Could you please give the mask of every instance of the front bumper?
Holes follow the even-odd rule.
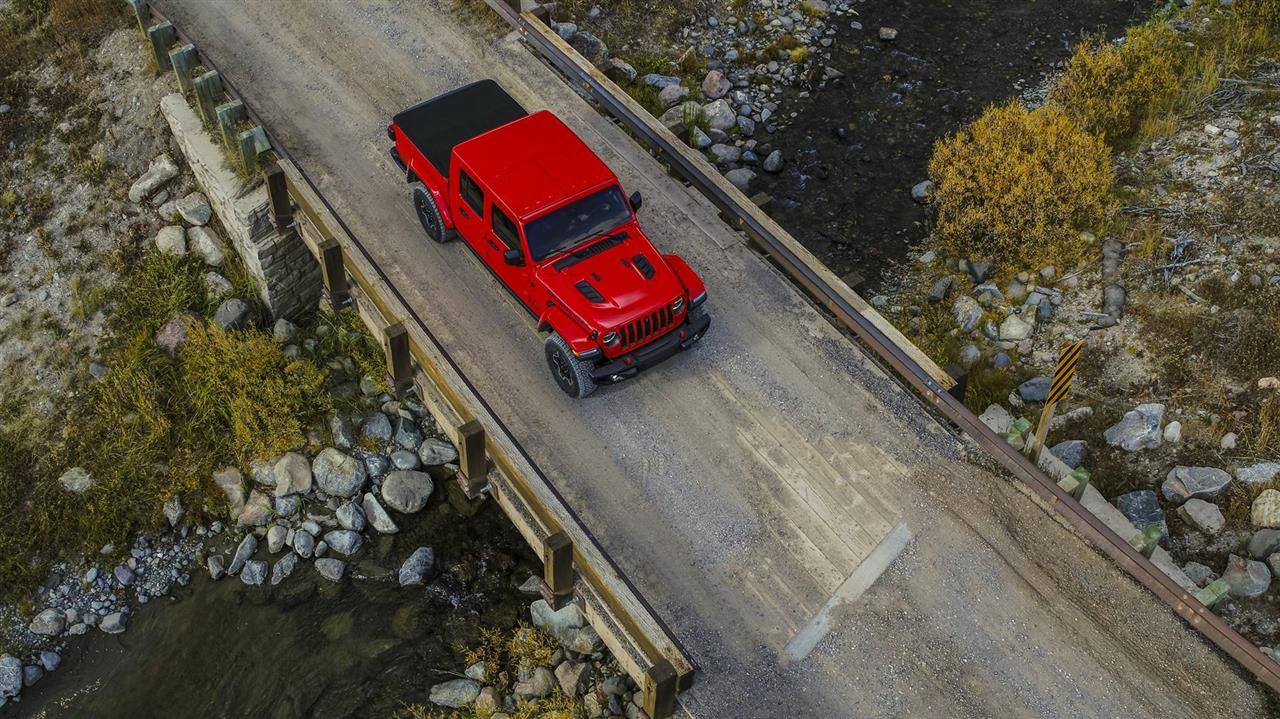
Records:
[[[710,324],[710,316],[702,312],[697,318],[689,318],[666,335],[628,354],[606,360],[592,369],[591,374],[593,380],[598,384],[609,384],[618,382],[631,377],[643,370],[658,364],[672,356],[693,346],[704,336]]]

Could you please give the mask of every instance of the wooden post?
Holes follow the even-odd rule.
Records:
[[[258,171],[259,165],[259,154],[271,148],[267,140],[264,129],[259,125],[242,132],[237,136],[237,144],[243,169],[246,175],[252,175]]]
[[[138,26],[141,33],[145,36],[147,33],[147,29],[150,25],[150,8],[147,0],[127,0],[133,11]]]
[[[483,427],[478,420],[473,419],[460,426],[457,430],[459,449],[459,468],[457,479],[467,497],[472,500],[483,491],[488,483],[489,464],[486,452],[486,435]]]
[[[234,100],[218,105],[215,109],[215,116],[223,144],[228,148],[234,148],[238,147],[236,129],[237,125],[247,117],[246,109],[240,100]]]
[[[157,74],[170,69],[171,65],[169,61],[169,49],[177,40],[176,30],[170,21],[167,20],[146,29],[146,34],[151,47]]]
[[[1027,443],[1025,450],[1025,455],[1038,465],[1039,461],[1039,453],[1043,450],[1043,446],[1046,438],[1048,429],[1053,417],[1056,403],[1048,402],[1042,411],[1037,429],[1033,439]]]
[[[287,178],[277,162],[273,157],[264,167],[263,171],[264,181],[268,194],[270,211],[276,228],[281,233],[293,223],[293,208],[287,185]]]
[[[198,77],[193,82],[198,109],[205,123],[212,126],[217,120],[216,109],[222,102],[224,91],[220,75],[215,71],[209,71]]]
[[[643,710],[652,719],[666,719],[674,715],[677,678],[674,668],[667,659],[659,659],[653,666],[646,670],[644,678],[643,697]]]
[[[348,305],[350,301],[350,296],[341,247],[335,239],[330,238],[319,245],[321,270],[324,286],[331,308],[336,310]]]
[[[1090,482],[1091,476],[1089,471],[1082,466],[1072,471],[1071,477],[1077,481],[1076,489],[1071,494],[1076,501],[1081,501]]]
[[[412,368],[410,355],[408,334],[407,330],[402,322],[397,322],[383,329],[389,379],[393,394],[399,396],[412,385]]]
[[[1163,533],[1159,524],[1153,524],[1148,526],[1132,537],[1129,542],[1132,547],[1137,550],[1145,557],[1150,558],[1155,550]]]
[[[194,83],[192,72],[199,58],[193,44],[187,44],[169,51],[169,59],[181,91],[185,95],[191,95],[194,91]]]
[[[557,611],[567,605],[573,594],[574,579],[573,562],[573,542],[564,531],[559,531],[546,538],[543,543],[544,577],[540,589],[543,598],[553,610]]]
[[[944,371],[955,380],[955,384],[947,392],[961,402],[965,402],[967,389],[968,375],[968,370],[959,364],[951,364]]]

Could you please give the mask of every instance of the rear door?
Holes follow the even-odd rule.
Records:
[[[479,254],[483,257],[486,246],[487,223],[485,219],[484,209],[486,202],[486,194],[480,185],[457,160],[455,156],[454,161],[459,167],[456,182],[457,191],[451,197],[454,225],[464,240]]]

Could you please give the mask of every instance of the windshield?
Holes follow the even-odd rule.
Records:
[[[630,219],[631,211],[618,185],[612,185],[542,216],[526,224],[525,233],[532,259],[539,261],[558,251],[570,249],[590,237],[617,227]]]

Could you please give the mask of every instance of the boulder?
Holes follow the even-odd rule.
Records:
[[[237,526],[248,527],[261,527],[266,525],[270,520],[274,511],[273,505],[268,495],[256,489],[252,489],[244,506],[237,516],[236,522]]]
[[[1222,579],[1228,584],[1230,595],[1239,598],[1250,598],[1259,596],[1267,590],[1271,581],[1271,573],[1266,564],[1262,562],[1251,560],[1232,554],[1222,575]]]
[[[374,412],[365,420],[361,428],[361,434],[366,437],[383,444],[389,443],[393,435],[393,428],[390,420],[383,412]]]
[[[723,99],[718,99],[702,106],[703,112],[711,129],[727,132],[736,125],[737,114],[729,103]]]
[[[962,295],[953,302],[951,309],[957,325],[962,332],[968,333],[976,329],[982,317],[983,310],[975,299],[966,295]]]
[[[55,652],[47,650],[43,650],[39,652],[39,663],[46,672],[56,671],[60,665],[61,659],[60,655]]]
[[[400,586],[405,586],[421,584],[425,581],[434,563],[434,553],[432,548],[423,546],[417,549],[403,562],[398,573],[398,579]]]
[[[1170,444],[1177,444],[1181,442],[1182,436],[1182,426],[1180,421],[1175,420],[1168,423],[1163,430],[1163,441]]]
[[[262,560],[248,560],[240,573],[240,578],[245,585],[252,586],[257,586],[262,584],[267,577],[268,563]]]
[[[750,191],[751,184],[757,176],[757,175],[752,169],[741,167],[729,171],[725,174],[725,178],[741,192],[746,193]]]
[[[732,87],[732,83],[727,79],[722,71],[714,68],[707,73],[701,84],[702,91],[707,99],[712,100],[716,100],[725,96]]]
[[[1269,462],[1265,463],[1261,463],[1239,468],[1236,472],[1236,478],[1242,482],[1249,484],[1255,484],[1280,479],[1280,463]]]
[[[364,529],[366,522],[365,514],[359,505],[353,501],[345,503],[338,508],[335,513],[336,518],[340,526],[344,529],[358,532]]]
[[[537,600],[530,606],[530,614],[533,625],[547,632],[556,638],[563,647],[572,643],[579,629],[586,625],[585,619],[576,604],[570,603],[558,611],[553,611],[545,600]]]
[[[272,554],[279,553],[285,546],[289,531],[287,527],[276,523],[269,528],[266,535],[268,552]]]
[[[639,79],[641,83],[653,87],[660,89],[660,90],[672,85],[679,85],[681,81],[681,77],[664,75],[653,73],[642,75]]]
[[[47,608],[41,612],[30,622],[28,629],[31,633],[44,636],[58,636],[65,630],[67,623],[66,615],[63,611],[52,608]]]
[[[927,298],[930,303],[937,304],[943,301],[950,293],[954,280],[949,274],[940,278],[933,283],[929,291]]]
[[[297,337],[299,330],[295,324],[284,318],[279,318],[273,326],[272,332],[273,340],[281,344],[288,344],[294,341]]]
[[[714,161],[718,164],[727,166],[738,162],[741,158],[741,151],[737,146],[728,144],[719,143],[711,145],[709,149]]]
[[[227,574],[237,574],[258,549],[258,539],[252,534],[246,534],[237,547],[230,564],[227,568]]]
[[[1218,574],[1209,567],[1203,564],[1192,561],[1186,563],[1183,567],[1184,573],[1199,587],[1203,587],[1218,578]]]
[[[391,467],[397,470],[413,470],[418,469],[421,465],[420,458],[413,452],[403,449],[399,449],[392,452],[390,456]]]
[[[1134,452],[1159,445],[1162,440],[1161,427],[1165,407],[1161,404],[1153,403],[1141,405],[1125,414],[1121,421],[1104,431],[1104,439],[1112,446],[1117,446],[1129,452]]]
[[[282,581],[290,575],[296,567],[299,560],[297,553],[289,552],[279,559],[272,568],[270,583],[273,586],[279,585]]]
[[[426,506],[434,488],[431,476],[424,472],[408,470],[398,470],[390,473],[383,481],[381,489],[381,497],[388,507],[397,511],[408,514],[416,513]]]
[[[1198,498],[1190,498],[1177,509],[1178,514],[1185,522],[1210,535],[1216,535],[1221,531],[1225,523],[1225,518],[1217,506]]]
[[[782,170],[784,162],[783,156],[780,150],[773,150],[764,159],[761,166],[764,171],[770,173],[776,173]]]
[[[423,465],[428,467],[439,466],[458,460],[458,451],[449,442],[434,438],[426,438],[418,448],[418,455]]]
[[[1273,489],[1266,489],[1253,501],[1251,508],[1251,521],[1254,526],[1264,528],[1280,528],[1280,491]]]
[[[399,531],[398,527],[372,493],[365,493],[362,504],[366,520],[375,530],[382,534],[393,534]]]
[[[363,543],[363,539],[359,533],[351,530],[339,529],[327,532],[324,537],[326,544],[336,552],[345,556],[352,556],[359,550]]]
[[[312,490],[313,474],[311,464],[303,454],[295,452],[289,452],[274,463],[271,471],[274,479],[275,495],[281,497],[292,494],[306,494]]]
[[[229,298],[221,303],[215,312],[212,322],[222,329],[229,331],[242,329],[247,326],[251,317],[251,306],[246,302],[238,298]]]
[[[208,556],[207,566],[211,579],[216,581],[222,577],[225,573],[225,560],[222,555],[215,554]]]
[[[466,678],[459,678],[433,685],[430,690],[429,699],[435,705],[453,708],[471,707],[479,695],[482,687],[480,683],[472,679]]]
[[[990,404],[979,417],[980,420],[996,433],[1001,434],[1008,432],[1013,422],[1013,418],[1005,408],[998,404]]]
[[[44,670],[38,665],[26,665],[23,670],[23,681],[24,687],[29,687],[33,685],[43,678],[44,674]]]
[[[92,486],[93,482],[92,478],[88,471],[80,467],[72,467],[64,472],[59,479],[61,486],[68,491],[78,494],[83,494]]]
[[[213,481],[224,493],[228,500],[231,516],[238,516],[245,503],[245,491],[243,477],[237,468],[229,467],[212,474]]]
[[[589,32],[581,30],[575,33],[570,43],[575,50],[598,69],[605,70],[609,59],[609,53],[607,45],[595,35]]]
[[[128,199],[134,203],[139,203],[148,198],[162,186],[178,175],[178,167],[167,154],[161,154],[152,161],[148,169],[130,188],[128,192]]]
[[[673,107],[685,101],[689,94],[689,90],[681,85],[677,84],[670,84],[660,90],[658,96],[660,103],[665,107]]]
[[[6,654],[0,657],[0,700],[15,698],[19,696],[23,687],[23,663],[17,658]]]
[[[1118,496],[1115,500],[1115,505],[1138,530],[1142,531],[1151,526],[1159,526],[1161,530],[1160,543],[1168,537],[1168,530],[1166,520],[1155,493],[1150,490],[1139,490]]]
[[[394,430],[392,438],[396,445],[405,450],[417,450],[423,442],[424,436],[417,424],[412,418],[398,415],[394,423]]]
[[[181,256],[185,255],[187,250],[186,239],[186,232],[182,226],[176,225],[171,225],[162,228],[158,233],[155,239],[156,248],[161,252],[170,255]]]
[[[217,267],[222,266],[225,261],[225,245],[212,229],[205,227],[194,227],[188,230],[188,246],[191,253],[201,258],[206,265]]]
[[[593,655],[604,650],[603,640],[599,636],[595,629],[588,624],[577,631],[572,642],[567,648],[571,651],[588,656]]]
[[[1070,468],[1075,469],[1082,465],[1088,454],[1088,443],[1084,440],[1067,440],[1057,444],[1050,448],[1050,452]]]
[[[317,572],[326,579],[333,582],[340,582],[345,573],[346,565],[344,561],[332,558],[321,558],[315,560],[314,565]]]
[[[913,186],[911,190],[911,194],[913,201],[923,204],[929,202],[933,195],[935,190],[935,186],[933,182],[929,180],[925,180]]]
[[[231,293],[233,287],[228,279],[216,272],[210,271],[203,274],[203,280],[209,295],[214,298],[221,298]]]
[[[1162,495],[1169,501],[1181,502],[1191,498],[1211,499],[1222,493],[1229,485],[1232,479],[1231,475],[1220,469],[1210,467],[1188,466],[1174,466],[1161,486]]]
[[[1047,398],[1052,382],[1052,378],[1047,376],[1038,376],[1024,382],[1017,387],[1017,391],[1019,395],[1024,401],[1037,403],[1044,402]]]
[[[618,58],[610,58],[607,64],[607,69],[606,74],[611,78],[623,83],[629,83],[634,82],[638,74],[634,66]]]
[[[324,448],[312,462],[312,471],[315,482],[320,490],[331,496],[344,497],[353,497],[365,483],[367,477],[364,465],[356,459],[333,448]]]
[[[293,542],[293,551],[300,557],[307,560],[313,556],[316,544],[314,536],[311,532],[304,530],[297,530],[294,535]]]
[[[557,685],[554,674],[545,667],[537,667],[527,680],[516,682],[513,688],[514,694],[518,700],[526,700],[543,698],[550,695]]]
[[[127,629],[128,617],[124,612],[114,612],[103,617],[98,624],[99,629],[105,633],[110,634],[118,634],[123,632]]]
[[[208,223],[212,215],[212,209],[205,195],[199,191],[195,191],[174,202],[174,209],[185,222],[191,225],[202,226]]]
[[[565,696],[572,697],[580,696],[588,690],[594,678],[594,672],[589,662],[581,662],[563,661],[556,669],[554,673],[561,689]]]
[[[1280,550],[1280,529],[1273,529],[1267,528],[1255,531],[1249,541],[1247,547],[1249,555],[1254,559],[1263,560]]]

